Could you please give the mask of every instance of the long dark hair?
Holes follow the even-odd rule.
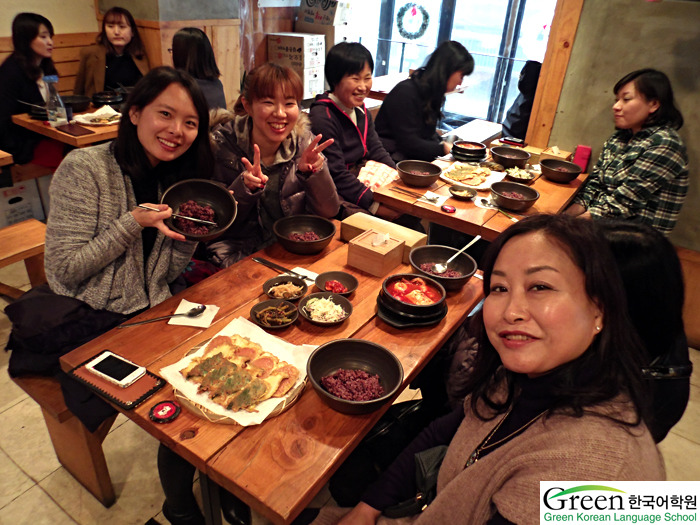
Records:
[[[31,80],[36,81],[43,75],[54,75],[58,73],[51,58],[43,58],[37,67],[35,60],[36,55],[31,48],[32,41],[39,35],[40,27],[42,25],[46,26],[52,38],[54,35],[54,29],[50,21],[44,16],[34,13],[25,12],[17,14],[13,20],[12,29],[13,55],[24,72]]]
[[[474,58],[461,43],[454,41],[445,41],[439,45],[429,58],[425,66],[414,71],[411,77],[418,86],[419,91],[424,101],[422,111],[424,121],[431,126],[437,125],[438,120],[442,117],[441,109],[445,99],[448,78],[455,73],[460,72],[464,75],[470,75],[474,69]]]
[[[637,91],[648,101],[659,101],[659,107],[655,112],[651,113],[645,122],[644,126],[659,125],[667,125],[679,130],[683,126],[684,120],[680,110],[676,107],[673,92],[670,81],[666,74],[657,70],[647,68],[634,71],[626,75],[615,84],[613,94],[617,95],[620,89],[629,82],[633,82]]]
[[[109,40],[107,36],[105,28],[107,23],[119,23],[122,17],[126,20],[131,29],[132,35],[131,41],[124,47],[124,52],[134,57],[141,58],[145,55],[145,48],[140,36],[139,32],[134,19],[130,12],[126,9],[121,7],[113,7],[104,14],[101,31],[98,35],[96,41],[107,49],[108,53],[117,54],[115,49]]]
[[[175,33],[172,43],[172,55],[173,63],[175,68],[184,70],[197,79],[215,80],[219,78],[221,74],[216,62],[213,50],[210,42],[207,36],[202,30],[192,27],[187,27],[179,30]]]
[[[648,398],[642,384],[641,368],[647,361],[643,347],[628,317],[625,295],[612,253],[593,222],[575,218],[564,214],[556,215],[541,214],[523,219],[502,233],[487,250],[483,262],[485,297],[490,294],[491,275],[497,258],[505,244],[514,237],[540,231],[567,252],[573,263],[584,273],[586,294],[602,310],[604,317],[603,329],[581,356],[559,367],[550,374],[555,402],[552,412],[561,412],[580,417],[588,407],[610,400],[623,393],[632,400],[637,411],[636,421],[624,420],[609,416],[624,425],[635,425],[648,416]],[[505,369],[497,352],[487,337],[482,318],[478,319],[477,326],[479,346],[473,373],[469,380],[468,391],[472,392],[471,407],[478,416],[485,419],[480,412],[480,401],[498,413],[504,412],[514,399],[516,374]],[[501,402],[493,397],[497,385],[504,379],[508,388],[508,398]]]
[[[356,42],[342,42],[333,46],[328,53],[326,59],[324,67],[324,72],[331,91],[332,93],[345,75],[351,75],[361,72],[367,63],[371,73],[374,69],[374,62],[371,54],[369,50],[361,44]]]
[[[289,67],[267,62],[253,69],[246,76],[242,86],[241,93],[234,105],[233,110],[237,115],[244,115],[247,113],[243,105],[242,99],[245,98],[249,103],[262,98],[273,98],[276,94],[277,90],[281,88],[285,97],[294,97],[298,102],[302,100],[303,92],[303,84],[298,74]]]
[[[137,126],[132,123],[129,114],[132,109],[142,110],[148,105],[173,83],[178,83],[188,91],[197,112],[199,121],[197,136],[190,148],[181,156],[168,163],[170,176],[177,180],[184,178],[210,178],[213,167],[213,157],[209,140],[209,117],[208,106],[199,86],[191,76],[183,71],[163,66],[152,70],[139,81],[130,93],[122,109],[123,117],[120,122],[118,136],[114,144],[114,152],[116,160],[123,171],[136,178],[144,177],[151,171],[152,167],[138,138]]]
[[[681,264],[675,249],[669,240],[657,230],[647,225],[627,220],[600,219],[596,223],[611,247],[617,263],[627,297],[630,317],[648,351],[650,358],[657,357],[666,353],[672,348],[678,337],[684,337],[683,313],[684,293],[684,284]]]

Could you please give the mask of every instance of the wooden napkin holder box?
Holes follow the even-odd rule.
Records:
[[[405,241],[390,236],[385,244],[381,244],[373,247],[372,243],[378,232],[374,230],[370,229],[359,235],[349,241],[347,264],[353,267],[366,272],[377,277],[381,277],[387,274],[402,262],[402,256],[405,244]]]
[[[402,257],[402,262],[408,264],[409,262],[409,254],[413,248],[427,244],[427,235],[411,229],[365,213],[356,213],[344,219],[341,223],[341,240],[348,242],[366,231],[371,229],[383,233],[387,233],[392,237],[405,242]]]

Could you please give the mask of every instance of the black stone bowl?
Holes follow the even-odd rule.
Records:
[[[209,205],[214,209],[214,221],[218,225],[203,234],[193,234],[187,233],[176,226],[173,218],[166,219],[165,224],[174,231],[183,234],[188,240],[204,242],[210,241],[222,235],[231,225],[234,221],[237,213],[237,203],[227,188],[220,183],[204,179],[188,179],[175,183],[162,194],[161,203],[169,205],[174,213],[178,213],[180,206],[189,200],[193,200],[201,206]]]
[[[396,274],[386,278],[382,284],[382,289],[380,293],[384,295],[384,306],[400,314],[407,314],[419,317],[431,317],[436,315],[444,309],[445,305],[446,292],[444,287],[435,279],[422,274]],[[417,278],[422,280],[429,286],[437,290],[440,294],[440,298],[437,302],[426,305],[418,305],[404,302],[393,296],[389,291],[390,285],[396,281],[400,281],[403,278],[410,281]]]
[[[416,272],[432,279],[439,283],[447,290],[453,291],[461,289],[475,273],[477,269],[477,263],[472,257],[465,253],[461,253],[451,262],[447,266],[448,270],[455,270],[462,274],[460,277],[447,277],[433,274],[422,270],[421,265],[427,263],[444,263],[459,250],[448,246],[436,245],[424,245],[412,249],[409,255],[409,259],[410,263]]]
[[[523,184],[505,181],[502,181],[491,184],[491,196],[496,205],[502,208],[513,211],[518,212],[524,211],[531,207],[537,200],[540,196],[539,192],[535,189]],[[518,193],[524,197],[523,199],[516,199],[505,195],[504,192],[513,192]]]
[[[328,406],[339,412],[352,415],[366,414],[372,412],[391,401],[403,382],[403,369],[399,360],[387,349],[375,343],[359,339],[339,339],[321,345],[310,355],[307,366],[307,374],[315,391]],[[384,392],[380,397],[367,401],[354,401],[346,400],[331,394],[321,385],[321,378],[334,374],[340,369],[349,370],[361,370],[378,375]]]
[[[506,168],[516,167],[525,168],[531,155],[526,151],[522,149],[505,146],[497,146],[491,148],[491,154],[494,161]]]
[[[118,112],[120,107],[125,100],[125,96],[121,93],[114,91],[104,91],[93,94],[92,99],[92,103],[95,108],[99,108],[105,105],[109,105],[113,107]]]
[[[331,290],[326,290],[325,285],[326,281],[334,280],[340,282],[348,291],[340,293],[336,292],[339,295],[348,296],[356,290],[359,284],[358,280],[352,274],[341,271],[330,271],[328,272],[323,272],[316,277],[315,282],[316,287],[321,291],[325,292]]]
[[[465,157],[482,158],[486,152],[486,145],[482,143],[470,141],[458,140],[453,143],[452,150],[453,155],[456,153]]]
[[[62,100],[66,108],[71,107],[74,114],[79,113],[86,111],[89,107],[92,98],[86,96],[80,95],[69,95],[64,97],[63,95]]]
[[[582,171],[581,167],[574,163],[563,160],[555,159],[545,159],[540,161],[541,172],[544,177],[551,181],[561,183],[569,183],[578,177]]]
[[[296,301],[305,295],[308,290],[308,286],[305,280],[300,278],[288,275],[281,275],[268,279],[263,285],[263,292],[272,299],[284,299],[288,301]],[[270,289],[274,286],[286,283],[291,283],[296,286],[301,287],[301,291],[298,295],[291,297],[276,297],[270,294]]]
[[[319,253],[325,249],[331,241],[336,232],[335,224],[330,220],[319,216],[311,215],[294,215],[278,219],[273,225],[273,231],[281,245],[288,251],[297,254],[306,255]],[[289,238],[294,233],[304,234],[308,232],[314,232],[320,239],[312,241],[297,241]]]
[[[402,160],[397,165],[397,169],[400,179],[407,185],[417,187],[427,187],[432,185],[439,177],[443,170],[438,166],[429,162],[420,160]]]

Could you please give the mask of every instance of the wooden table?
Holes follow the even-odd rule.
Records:
[[[210,479],[231,491],[257,511],[275,523],[289,523],[309,503],[335,470],[376,422],[389,405],[369,415],[349,416],[333,411],[324,404],[308,384],[299,401],[283,414],[255,427],[211,423],[185,410],[174,422],[164,425],[155,424],[148,416],[149,408],[159,401],[173,398],[172,388],[167,386],[134,410],[123,412],[148,432],[196,466],[203,475],[203,488],[208,489]],[[290,268],[301,266],[318,273],[331,269],[342,269],[355,275],[361,283],[350,299],[353,305],[353,314],[346,322],[333,327],[319,327],[302,320],[274,334],[294,344],[320,344],[334,339],[356,337],[380,343],[398,356],[404,368],[403,390],[482,298],[481,280],[474,278],[460,291],[450,293],[447,300],[449,314],[435,326],[400,330],[387,325],[376,316],[376,298],[383,280],[347,266],[347,246],[336,238],[321,255],[303,256],[288,253],[276,244],[256,254]],[[176,362],[194,346],[209,339],[236,317],[248,317],[251,306],[263,298],[261,287],[264,281],[276,275],[275,271],[247,259],[214,275],[135,318],[139,320],[171,313],[183,298],[194,302],[219,305],[221,309],[211,327],[204,329],[155,323],[124,329],[114,329],[62,357],[61,364],[64,370],[69,370],[107,348],[157,373],[163,367]],[[220,517],[215,502],[205,508],[208,521],[217,524]],[[408,265],[400,265],[392,273],[409,271]],[[215,495],[216,489],[205,493]]]
[[[83,147],[113,139],[117,137],[119,125],[118,123],[102,126],[89,126],[82,124],[79,125],[95,132],[89,135],[75,136],[65,133],[50,126],[42,121],[32,119],[28,113],[12,115],[12,122],[29,130],[47,137],[75,147]]]
[[[394,209],[470,235],[481,235],[485,240],[492,241],[504,230],[512,224],[511,220],[498,211],[477,206],[473,200],[464,201],[451,197],[444,203],[456,207],[455,214],[442,211],[440,207],[392,190],[391,187],[399,187],[423,194],[428,191],[445,196],[450,195],[448,182],[438,179],[434,184],[426,188],[409,187],[399,180],[374,191],[374,199]],[[559,213],[567,207],[589,175],[583,174],[569,184],[554,183],[541,176],[537,178],[531,187],[537,189],[540,194],[538,201],[528,210],[522,213],[506,212],[518,218],[541,213]],[[488,198],[491,190],[479,190],[475,199]],[[444,168],[450,164],[444,161],[437,160],[433,162]]]
[[[13,164],[13,157],[11,154],[4,151],[0,150],[0,167],[8,165]]]

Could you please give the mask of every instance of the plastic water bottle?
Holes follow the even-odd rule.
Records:
[[[48,96],[46,104],[49,124],[53,127],[66,124],[68,123],[64,104],[58,92],[57,88],[58,76],[54,75],[46,75],[44,80],[48,88]]]

